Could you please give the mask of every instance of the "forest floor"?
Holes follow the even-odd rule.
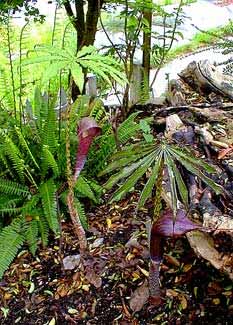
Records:
[[[0,283],[1,305],[0,324],[44,325],[93,324],[103,325],[114,324],[142,324],[202,324],[231,325],[233,317],[233,283],[227,275],[215,269],[210,262],[196,256],[186,237],[175,239],[167,239],[164,244],[164,258],[161,267],[160,279],[164,302],[159,306],[150,305],[148,301],[148,285],[149,255],[147,233],[145,224],[152,210],[152,202],[148,202],[144,209],[136,213],[137,202],[139,197],[140,184],[135,190],[118,203],[110,204],[106,194],[103,205],[96,207],[90,207],[88,214],[89,222],[88,240],[90,250],[88,255],[80,262],[77,256],[72,259],[77,265],[71,265],[71,270],[65,270],[61,263],[65,257],[79,254],[78,240],[74,235],[71,222],[62,222],[63,236],[48,247],[39,251],[37,257],[33,257],[26,250],[21,252],[9,269]],[[206,109],[194,111],[188,110],[190,104],[214,105],[216,114],[216,101],[210,93],[206,98],[188,90],[189,103],[186,107],[174,109],[184,123],[194,127],[198,123],[219,131],[221,126],[225,125],[226,135],[231,142],[229,125],[231,119],[223,120],[212,111],[209,116]],[[222,171],[219,177],[227,176],[224,181],[230,192],[233,188],[232,183],[233,173],[230,167],[233,150],[215,149],[204,143],[200,136],[196,136],[195,147],[204,155],[215,162]],[[223,232],[213,232],[214,246],[220,254],[233,254],[232,236]],[[155,116],[155,129],[157,133],[164,131],[164,115],[174,114],[173,108],[151,106],[146,107],[146,114]],[[230,201],[218,200],[213,196],[213,202],[223,213],[227,213],[232,220]],[[229,167],[225,172],[224,165]],[[200,190],[199,197],[204,193]],[[218,107],[217,112],[222,111]]]

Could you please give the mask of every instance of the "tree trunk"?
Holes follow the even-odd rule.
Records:
[[[77,51],[81,50],[83,46],[93,45],[94,43],[97,30],[97,26],[100,13],[102,7],[105,0],[88,0],[88,8],[85,16],[84,7],[85,0],[75,0],[75,14],[71,6],[71,2],[72,1],[68,0],[63,3],[67,14],[76,31],[77,35]],[[73,101],[81,94],[85,93],[85,84],[81,91],[73,81],[72,88],[72,99]]]
[[[142,64],[144,72],[144,80],[145,84],[149,85],[150,73],[150,61],[151,43],[151,39],[152,19],[152,2],[153,1],[149,0],[146,5],[147,5],[147,8],[144,9],[143,18],[147,21],[148,25],[148,26],[144,32],[143,33],[143,55]]]

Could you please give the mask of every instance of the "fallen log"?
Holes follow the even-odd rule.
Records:
[[[180,78],[184,81],[190,86],[202,94],[208,94],[212,92],[226,96],[232,100],[233,100],[233,77],[228,75],[224,75],[217,67],[212,64],[207,60],[202,60],[198,62],[194,61],[190,63],[187,67],[178,74]]]

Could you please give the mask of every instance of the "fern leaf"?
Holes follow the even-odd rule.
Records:
[[[39,218],[37,220],[40,234],[42,243],[42,244],[45,248],[48,244],[49,229],[49,225],[47,221],[44,216],[40,214]]]
[[[80,201],[76,198],[75,199],[74,204],[77,211],[82,225],[85,230],[88,230],[88,223],[86,214],[83,206]]]
[[[56,188],[54,183],[52,179],[51,179],[46,182],[40,186],[39,190],[41,197],[44,214],[49,225],[51,230],[55,233],[58,233],[59,229],[59,225],[57,215],[57,211],[56,192]]]
[[[89,185],[87,181],[84,177],[80,176],[79,176],[77,181],[75,185],[75,190],[82,195],[82,196],[87,197],[93,201],[93,202],[97,203],[97,200],[94,193]]]
[[[22,219],[15,219],[10,225],[4,228],[0,234],[0,277],[1,279],[3,275],[6,270],[7,270],[9,266],[16,256],[19,250],[23,244],[25,239],[25,237],[22,233],[23,222]]]
[[[44,145],[42,149],[43,155],[43,159],[42,164],[43,174],[45,175],[48,170],[49,167],[53,170],[54,176],[58,176],[59,174],[59,169],[56,161],[53,154],[52,154],[47,145]]]
[[[32,220],[27,222],[25,225],[26,230],[25,235],[26,240],[29,247],[29,249],[33,256],[34,256],[37,249],[38,233],[38,224],[37,220],[33,220],[35,219]]]
[[[27,187],[22,185],[15,182],[10,181],[2,178],[0,178],[0,192],[2,192],[6,194],[12,194],[20,196],[26,197],[31,194]]]

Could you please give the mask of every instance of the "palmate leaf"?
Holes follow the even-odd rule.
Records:
[[[160,168],[161,168],[162,159],[162,155],[161,153],[155,161],[154,160],[154,165],[150,176],[141,193],[138,204],[138,208],[142,208],[149,197],[151,197],[153,188],[156,182]]]
[[[201,159],[199,159],[193,155],[192,150],[188,150],[184,148],[181,149],[171,145],[168,149],[171,154],[174,153],[174,154],[179,156],[182,160],[182,158],[186,160],[192,164],[200,169],[203,169],[205,172],[210,173],[216,173],[216,169],[212,166]]]
[[[154,148],[149,148],[149,150],[145,151],[142,150],[136,154],[132,154],[132,152],[131,150],[127,151],[127,156],[118,159],[118,154],[114,155],[114,158],[111,159],[115,160],[107,166],[98,176],[102,176],[111,172],[115,170],[120,169],[139,159],[143,156],[148,153],[149,155],[153,149]],[[121,153],[120,151],[119,154]]]
[[[186,159],[185,160],[186,156],[185,157],[178,155],[173,151],[173,155],[179,162],[182,165],[191,173],[197,176],[205,183],[214,190],[217,194],[221,194],[223,192],[223,188],[211,179],[204,174],[198,167],[190,162],[190,159]]]
[[[106,189],[110,189],[120,180],[124,178],[126,178],[130,175],[139,167],[144,163],[147,161],[147,157],[144,158],[134,163],[129,166],[124,167],[124,168],[117,173],[111,176],[108,181],[104,184],[104,188]]]
[[[168,156],[170,160],[169,164],[171,169],[172,169],[173,173],[175,177],[177,188],[182,200],[182,202],[187,208],[188,206],[188,201],[189,197],[188,196],[188,191],[183,179],[174,161],[170,155],[168,153]]]
[[[56,190],[56,189],[55,185],[52,179],[51,179],[41,185],[39,189],[40,194],[44,213],[44,215],[48,223],[50,228],[54,233],[58,233],[59,229],[59,226],[57,214]]]
[[[166,151],[165,150],[164,157],[165,163],[167,166],[168,173],[169,177],[169,180],[171,192],[171,196],[173,212],[174,219],[175,219],[177,211],[178,205],[178,199],[176,185],[174,172],[171,164],[172,160],[171,155],[170,157],[168,156]]]
[[[134,171],[130,177],[126,180],[124,184],[120,186],[118,190],[115,192],[111,201],[112,202],[113,201],[120,200],[124,194],[125,195],[129,190],[133,189],[132,188],[137,182],[145,173],[148,169],[150,165],[151,165],[155,158],[154,153],[153,153],[149,155],[148,155],[142,164],[142,161],[140,165],[135,171]]]

